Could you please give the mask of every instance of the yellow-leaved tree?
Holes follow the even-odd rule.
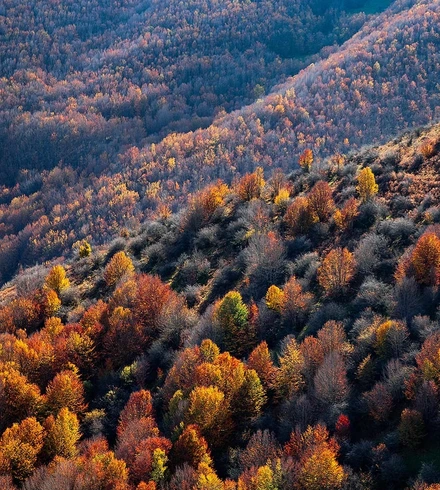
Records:
[[[50,271],[46,278],[45,283],[46,287],[53,290],[58,294],[62,291],[70,286],[70,282],[66,274],[66,271],[63,266],[59,265],[55,265]]]
[[[79,420],[75,413],[70,412],[68,408],[65,407],[61,409],[56,418],[51,414],[45,421],[45,428],[47,432],[47,436],[45,442],[45,451],[48,457],[53,458],[57,456],[65,458],[73,458],[77,453],[77,444],[81,436],[79,428]]]
[[[362,201],[365,202],[371,199],[375,195],[377,194],[378,190],[378,186],[375,179],[374,175],[370,167],[364,167],[361,171],[358,177],[358,183],[357,190]]]
[[[115,254],[107,265],[104,272],[104,277],[105,281],[108,286],[113,286],[117,283],[126,275],[132,274],[134,271],[134,266],[131,259],[126,255],[124,251],[120,251]]]

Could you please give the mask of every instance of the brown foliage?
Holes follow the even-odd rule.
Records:
[[[299,196],[294,199],[287,209],[284,217],[288,230],[293,235],[298,235],[305,234],[310,230],[311,226],[315,223],[317,218],[314,214],[309,201],[306,197]]]
[[[200,433],[200,431],[197,425],[189,425],[184,428],[182,433],[174,444],[170,456],[171,463],[173,468],[184,465],[186,463],[195,469],[197,469],[198,465],[202,462],[210,463],[211,461],[208,445],[204,437]]]
[[[413,269],[416,280],[421,284],[428,285],[438,285],[440,282],[440,238],[435,233],[431,232],[423,235],[418,241],[411,255],[410,261],[410,265]]]
[[[249,369],[254,369],[257,373],[263,384],[266,389],[270,389],[274,387],[276,376],[276,369],[271,358],[267,343],[263,341],[253,350],[249,356],[248,360],[247,365]]]
[[[390,414],[393,407],[393,400],[390,392],[385,384],[381,382],[375,384],[372,390],[368,392],[363,395],[368,407],[370,416],[377,422],[385,422],[388,418]]]

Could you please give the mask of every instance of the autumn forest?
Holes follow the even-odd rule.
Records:
[[[0,5],[0,490],[440,490],[440,3],[436,0],[123,0],[4,0]]]

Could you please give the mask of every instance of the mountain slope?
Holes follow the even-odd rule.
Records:
[[[0,392],[3,414],[0,427],[0,486],[9,489],[26,480],[25,488],[81,484],[129,490],[169,485],[169,489],[195,488],[207,478],[222,490],[255,490],[268,481],[280,490],[326,488],[341,489],[435,489],[428,484],[438,480],[439,429],[440,267],[440,124],[352,155],[346,160],[294,171],[289,177],[279,172],[264,183],[260,171],[242,178],[231,188],[217,182],[202,190],[182,212],[144,223],[142,231],[91,251],[86,247],[67,262],[25,270],[0,292],[0,379],[9,397]],[[24,430],[35,435],[27,452],[13,452]]]
[[[61,161],[82,169],[105,152],[113,159],[125,145],[142,145],[145,138],[156,139],[173,131],[185,131],[207,126],[219,110],[233,110],[251,102],[275,83],[305,67],[324,46],[339,44],[357,31],[366,19],[365,14],[346,13],[343,2],[328,0],[324,9],[318,0],[262,2],[225,2],[195,0],[183,3],[175,0],[153,1],[108,2],[101,0],[61,3],[33,0],[24,4],[16,0],[8,0],[0,13],[0,47],[2,55],[0,90],[4,99],[0,114],[0,141],[1,177],[13,184],[16,180],[20,169],[39,170],[52,168]]]
[[[317,160],[332,156],[336,152],[346,153],[362,145],[372,143],[409,127],[430,122],[438,117],[439,97],[437,75],[439,71],[439,2],[427,0],[417,2],[405,0],[396,2],[385,12],[365,25],[361,31],[325,60],[310,66],[269,95],[240,111],[227,115],[220,115],[208,129],[182,134],[171,134],[158,143],[141,147],[134,146],[114,157],[111,150],[112,140],[99,147],[100,158],[87,158],[87,171],[64,166],[38,176],[28,172],[19,186],[3,189],[3,238],[1,242],[3,273],[6,278],[18,263],[28,264],[38,259],[60,255],[76,240],[85,237],[98,242],[115,235],[122,226],[134,227],[155,208],[169,206],[174,209],[181,205],[194,190],[217,178],[230,180],[261,165],[268,175],[274,168],[291,169],[296,166],[299,155],[307,148],[312,148]],[[68,142],[75,147],[76,141],[66,136]],[[91,142],[96,143],[93,132]]]

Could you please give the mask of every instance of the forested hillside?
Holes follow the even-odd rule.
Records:
[[[52,168],[60,162],[76,167],[98,169],[100,155],[105,151],[112,160],[127,145],[141,145],[146,137],[163,135],[173,131],[186,131],[208,125],[219,111],[237,109],[261,96],[280,80],[306,66],[323,47],[339,44],[355,33],[367,19],[363,13],[346,13],[344,3],[336,0],[319,1],[312,0],[244,2],[190,1],[118,1],[90,0],[61,2],[8,0],[0,13],[2,63],[1,67],[3,103],[1,109],[0,139],[3,143],[1,177],[14,184],[21,169],[33,171]]]
[[[396,489],[437,490],[440,479],[439,357],[440,341],[439,293],[440,277],[440,126],[434,126],[346,157],[339,155],[324,164],[307,151],[301,156],[298,169],[286,174],[279,170],[266,180],[260,167],[236,180],[232,186],[217,180],[196,193],[178,213],[161,215],[106,246],[97,247],[81,241],[72,259],[24,270],[0,291],[0,488],[7,490],[98,489],[139,490],[352,490]]]
[[[8,1],[0,10],[2,62],[0,133],[0,164],[3,182],[0,199],[0,273],[6,281],[19,266],[69,253],[74,242],[84,238],[100,244],[120,233],[122,228],[136,228],[149,215],[177,210],[194,191],[219,177],[230,183],[236,177],[261,165],[267,178],[275,168],[292,169],[303,151],[310,148],[319,160],[382,139],[408,127],[428,123],[438,118],[438,79],[439,6],[437,1],[397,1],[381,15],[371,14],[373,4],[383,9],[389,2],[255,2],[221,3],[114,2],[122,20],[116,25],[106,2],[76,3]],[[314,59],[315,63],[274,89],[273,84],[307,66]],[[216,117],[208,128],[182,132],[208,125]]]

